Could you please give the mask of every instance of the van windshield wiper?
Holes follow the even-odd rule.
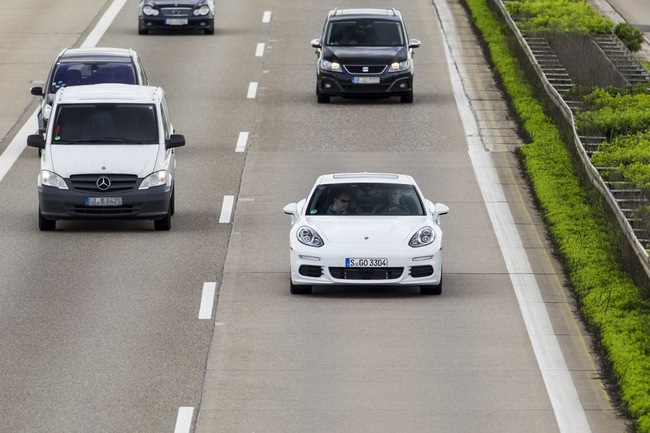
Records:
[[[133,139],[116,137],[102,137],[100,138],[94,137],[92,138],[80,138],[70,139],[66,138],[56,142],[58,144],[65,144],[88,143],[116,143],[141,144],[141,142]]]

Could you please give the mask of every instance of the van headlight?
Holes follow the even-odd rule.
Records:
[[[390,72],[399,72],[403,71],[408,70],[411,64],[410,60],[407,59],[407,60],[399,62],[395,62],[391,63],[390,68]]]
[[[336,72],[340,72],[342,71],[340,63],[336,61],[321,60],[320,65],[321,65],[321,69],[328,71]]]
[[[141,190],[145,190],[154,187],[162,186],[166,185],[171,184],[171,181],[169,173],[167,170],[161,170],[156,172],[155,172],[145,178],[138,189]]]
[[[39,178],[39,185],[49,186],[50,187],[54,187],[63,190],[67,190],[69,189],[66,183],[62,177],[55,173],[47,170],[41,170]]]

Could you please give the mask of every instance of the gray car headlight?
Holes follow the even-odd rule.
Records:
[[[143,7],[142,11],[144,15],[151,16],[157,16],[159,13],[159,11],[151,6],[147,5]]]
[[[409,246],[417,248],[431,244],[435,239],[435,231],[430,227],[426,226],[419,230],[414,234],[409,242]]]
[[[53,187],[63,190],[67,190],[69,189],[66,183],[62,177],[55,173],[47,170],[41,170],[39,182],[42,185]]]
[[[391,72],[397,72],[404,71],[409,69],[411,65],[411,61],[407,59],[407,60],[399,62],[395,62],[391,63],[389,70]]]
[[[208,5],[204,5],[194,10],[193,12],[195,16],[203,16],[207,15],[210,11],[210,9]]]
[[[154,187],[166,185],[171,183],[170,178],[169,172],[166,170],[162,170],[155,172],[145,178],[138,189],[141,190],[145,190]]]
[[[321,60],[320,64],[321,68],[321,69],[334,72],[340,72],[342,71],[341,66],[338,62],[335,61]]]
[[[308,246],[316,247],[320,247],[324,245],[322,238],[311,228],[306,226],[301,226],[296,233],[297,239],[302,243]]]

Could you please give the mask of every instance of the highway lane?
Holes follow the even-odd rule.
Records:
[[[422,38],[423,46],[417,53],[416,104],[403,106],[396,101],[337,101],[317,106],[313,92],[315,58],[308,42],[319,34],[326,12],[337,5],[330,1],[307,4],[248,0],[221,4],[216,35],[135,35],[135,1],[129,1],[99,44],[134,47],[142,56],[152,81],[163,86],[168,93],[176,130],[186,135],[189,145],[179,150],[177,211],[171,233],[153,233],[150,222],[60,223],[60,231],[44,234],[35,228],[37,155],[28,148],[0,185],[0,199],[4,204],[1,245],[11,245],[11,254],[1,256],[0,339],[0,403],[5,408],[0,431],[172,431],[179,406],[194,407],[197,432],[292,431],[431,431],[433,425],[446,432],[497,431],[556,432],[557,426],[485,205],[476,181],[452,90],[435,8],[426,0],[411,2],[364,1],[358,5],[393,6],[403,11],[412,37]],[[384,170],[413,174],[429,198],[448,204],[452,210],[443,223],[446,238],[445,289],[441,297],[420,297],[416,290],[318,288],[314,297],[288,295],[287,218],[281,210],[285,204],[305,196],[318,173],[353,170]],[[566,333],[565,350],[588,355],[572,317],[559,313],[569,305],[543,246],[533,235],[525,243],[541,257],[535,266],[559,333]],[[197,320],[202,284],[214,280],[219,288],[215,322]],[[594,394],[588,402],[593,422],[605,430],[616,423],[603,395]],[[223,195],[237,197],[233,225],[217,223]],[[511,199],[521,201],[521,181],[508,179]],[[250,132],[246,153],[234,151],[240,132]],[[507,173],[513,158],[499,154],[494,163]],[[593,372],[585,367],[585,393],[594,393]],[[260,83],[255,98],[246,98],[250,82]],[[264,57],[254,56],[259,43],[265,43]],[[261,23],[264,11],[272,11],[271,23]],[[589,364],[575,361],[576,371]]]

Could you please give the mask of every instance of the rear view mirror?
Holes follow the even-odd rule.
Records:
[[[35,96],[44,96],[44,92],[42,87],[38,86],[34,86],[36,87],[32,87],[30,93]]]
[[[167,140],[166,141],[166,147],[167,149],[184,146],[185,144],[185,139],[184,135],[178,134],[171,134],[169,139]]]
[[[34,147],[40,149],[44,149],[45,145],[45,141],[42,135],[40,134],[31,134],[33,135],[28,135],[27,140],[27,145],[31,147]]]

